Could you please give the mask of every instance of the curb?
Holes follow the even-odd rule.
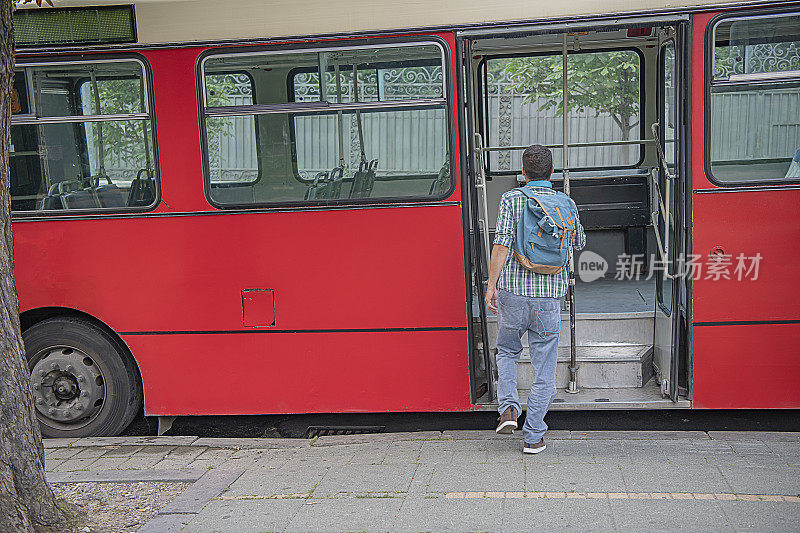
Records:
[[[212,469],[206,472],[181,494],[160,510],[158,514],[138,529],[138,533],[165,533],[179,530],[187,524],[213,499],[217,497],[243,474],[245,470]]]
[[[195,482],[207,473],[207,469],[187,469],[165,470],[139,469],[135,470],[109,470],[87,471],[57,472],[46,472],[46,479],[48,483],[80,483],[89,482],[112,483],[159,482]]]
[[[493,440],[519,440],[519,435],[498,435],[492,430],[460,430],[456,431],[432,431],[322,436],[314,439],[266,438],[200,438],[195,436],[97,437],[74,439],[43,439],[45,449],[132,446],[181,446],[236,449],[279,449],[332,446],[389,442],[416,441]],[[545,436],[550,440],[690,440],[800,442],[800,432],[684,431],[586,431],[552,430]]]

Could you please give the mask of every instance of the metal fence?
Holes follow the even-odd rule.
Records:
[[[712,159],[718,161],[781,158],[791,158],[800,145],[800,88],[713,94],[712,102]],[[442,110],[415,110],[362,114],[366,158],[379,160],[379,168],[385,173],[436,173],[442,166],[448,147]],[[561,144],[563,123],[555,108],[546,109],[541,100],[526,102],[526,95],[517,93],[503,80],[491,81],[487,105],[488,145]],[[213,180],[251,180],[258,172],[254,117],[236,117],[228,122],[232,125],[213,134],[208,143],[217,146],[210,163]],[[339,165],[337,115],[296,117],[294,124],[298,167],[305,175],[327,170]],[[624,139],[623,132],[610,115],[590,109],[568,114],[571,142],[608,141]],[[639,160],[639,146],[572,148],[570,152],[571,167],[607,167],[633,165]],[[351,168],[357,168],[360,156],[355,114],[343,116],[344,162]],[[501,151],[490,154],[492,169],[514,171],[521,167],[521,152]],[[235,105],[252,103],[251,96],[235,91],[226,97]],[[630,129],[628,139],[640,139],[641,125]],[[561,149],[554,149],[554,164],[560,166]],[[430,78],[419,83],[431,83]]]

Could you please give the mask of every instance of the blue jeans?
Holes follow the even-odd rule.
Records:
[[[520,296],[500,289],[499,296],[498,331],[497,344],[498,393],[499,410],[501,414],[510,406],[521,412],[517,388],[517,364],[522,351],[521,335],[528,330],[531,366],[533,374],[533,381],[527,401],[527,411],[525,423],[522,430],[525,442],[532,444],[538,443],[548,428],[543,419],[556,395],[555,385],[558,341],[561,323],[560,316],[560,300],[555,298],[535,298]]]

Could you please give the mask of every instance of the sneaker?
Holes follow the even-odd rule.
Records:
[[[532,444],[525,442],[523,452],[527,454],[537,454],[545,450],[546,446],[543,437],[538,443]]]
[[[510,406],[501,414],[498,425],[496,429],[496,433],[501,434],[512,434],[514,430],[518,428],[517,421],[518,415],[516,409]]]

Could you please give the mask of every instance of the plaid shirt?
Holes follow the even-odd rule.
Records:
[[[517,225],[527,200],[526,196],[521,192],[515,189],[502,195],[499,206],[499,210],[494,243],[511,248],[497,282],[497,288],[519,295],[529,297],[542,297],[561,298],[566,294],[568,283],[568,272],[566,268],[558,274],[551,275],[535,273],[523,267],[516,259],[513,252]],[[575,238],[574,249],[582,249],[585,245],[586,237],[582,226],[578,220],[578,230]],[[528,186],[536,195],[557,194],[552,188],[537,186]]]

